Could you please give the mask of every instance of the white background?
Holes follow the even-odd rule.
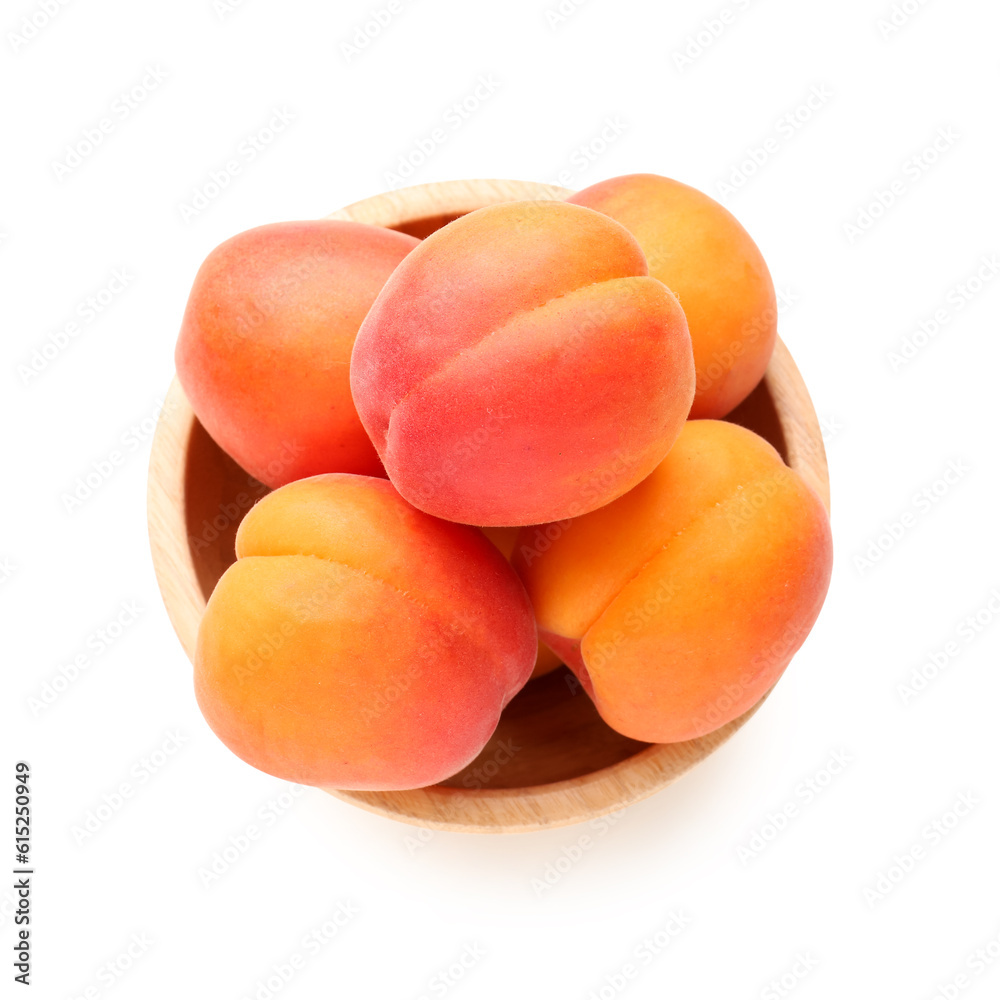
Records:
[[[305,960],[280,997],[589,997],[631,961],[640,971],[623,992],[644,997],[993,997],[1000,991],[1000,964],[977,966],[976,949],[1000,951],[999,627],[987,605],[999,584],[996,453],[999,279],[958,291],[1000,247],[997,118],[1000,10],[987,0],[908,0],[898,30],[879,29],[893,2],[730,1],[728,22],[701,52],[689,39],[724,9],[719,1],[682,4],[586,0],[556,24],[546,0],[407,0],[363,52],[343,49],[385,1],[213,0],[71,0],[24,45],[11,37],[41,5],[5,0],[0,17],[2,408],[4,435],[0,589],[4,634],[3,760],[10,784],[1,811],[13,810],[13,761],[31,761],[34,787],[34,989],[39,997],[251,997],[296,952]],[[779,323],[824,421],[832,477],[836,564],[829,599],[813,634],[764,708],[726,747],[673,787],[629,809],[614,826],[502,837],[417,833],[308,789],[219,880],[206,887],[197,874],[286,787],[235,759],[202,723],[192,694],[191,671],[158,598],[145,531],[145,484],[152,419],[173,372],[173,344],[194,270],[211,248],[234,233],[269,221],[315,217],[393,186],[401,158],[440,125],[448,135],[407,182],[469,177],[517,177],[578,187],[634,170],[666,173],[720,197],[755,237],[790,304]],[[30,704],[126,602],[142,608],[137,620],[47,707],[36,713]],[[83,505],[68,512],[63,495],[116,447],[128,457]],[[898,687],[949,641],[959,653],[907,704]],[[242,166],[223,192],[187,222],[181,210],[229,159]],[[134,793],[98,832],[81,840],[74,830],[124,781]],[[80,330],[35,378],[18,369],[72,320]],[[77,311],[120,268],[130,282],[90,324]],[[74,170],[54,167],[105,116],[114,127]],[[359,913],[321,949],[302,940],[347,902]],[[244,145],[278,109],[295,119],[251,160]],[[112,109],[153,67],[167,75],[125,118]],[[687,924],[651,962],[636,951],[679,912]],[[481,76],[496,88],[457,128],[448,109],[473,93]],[[896,180],[896,200],[859,234],[846,228]],[[837,751],[851,760],[810,802],[805,788]],[[5,981],[11,974],[11,889],[0,887]],[[185,741],[150,778],[141,763],[175,732]],[[483,954],[454,986],[439,978],[469,945]],[[857,559],[906,513],[908,524],[868,567]],[[790,804],[796,815],[755,854],[753,836]],[[136,935],[144,942],[124,975],[108,972]],[[572,865],[559,861],[585,833],[594,844]],[[891,364],[907,338],[922,344],[902,366]],[[919,330],[941,308],[945,321],[932,339]],[[544,892],[535,884],[555,865],[567,870]],[[981,632],[960,632],[963,620],[983,609]],[[963,794],[976,805],[961,819],[949,812]],[[811,92],[826,95],[786,125]],[[922,847],[909,872],[890,868]],[[744,181],[724,198],[718,183]]]

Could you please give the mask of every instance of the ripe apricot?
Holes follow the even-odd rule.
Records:
[[[666,454],[687,417],[694,391],[693,357],[684,314],[672,293],[650,276],[640,247],[624,227],[598,212],[560,202],[514,202],[484,208],[458,219],[427,238],[396,269],[361,326],[351,360],[351,386],[358,412],[395,486],[413,505],[442,518],[486,526],[525,525],[583,513],[607,503],[641,481]]]
[[[384,476],[380,461],[359,420],[349,390],[349,360],[358,328],[392,270],[419,243],[413,237],[378,227],[343,221],[324,220],[269,224],[238,234],[212,251],[198,270],[185,312],[176,349],[177,375],[199,420],[218,445],[261,482],[273,488],[297,479],[331,471]]]
[[[199,630],[195,658],[195,687],[199,706],[212,729],[234,753],[257,768],[287,780],[332,788],[378,790],[420,787],[441,781],[472,761],[492,735],[504,706],[528,679],[536,658],[537,638],[530,603],[517,576],[497,549],[475,528],[438,520],[410,506],[385,479],[335,474],[295,481],[262,499],[241,522],[236,543],[237,561],[227,569],[213,592]]]
[[[708,195],[680,182],[652,174],[635,174],[605,180],[575,194],[567,201],[601,211],[625,226],[637,238],[649,262],[649,274],[663,282],[678,297],[687,317],[697,371],[695,396],[690,418],[719,418],[733,410],[761,380],[771,356],[777,332],[777,307],[773,282],[763,257],[751,237],[731,213]]]
[[[672,451],[650,476],[625,496],[586,516],[521,530],[513,559],[533,603],[541,637],[578,676],[607,723],[630,738],[652,742],[678,742],[703,735],[746,712],[770,689],[804,640],[820,611],[830,579],[832,552],[828,517],[822,502],[766,441],[745,428],[721,421],[688,421]]]

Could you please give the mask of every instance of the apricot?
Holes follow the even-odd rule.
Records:
[[[649,263],[649,273],[669,287],[679,299],[687,318],[697,373],[691,418],[720,418],[734,409],[755,387],[764,374],[773,351],[777,328],[777,305],[772,279],[758,247],[732,214],[708,195],[677,181],[651,174],[636,174],[606,180],[575,194],[567,201],[601,211],[627,227],[640,243]]]
[[[694,365],[686,321],[677,300],[662,283],[650,277],[640,246],[624,227],[598,212],[560,202],[515,202],[476,210],[430,235],[394,271],[360,328],[351,359],[351,385],[357,409],[394,485],[414,506],[445,519],[486,526],[526,525],[584,513],[611,501],[645,478],[666,454],[687,417],[694,389]]]
[[[195,276],[175,352],[178,377],[198,418],[217,444],[258,480],[273,488],[313,474],[337,472],[384,476],[382,465],[358,418],[350,393],[349,360],[358,328],[391,272],[419,241],[401,233],[353,222],[325,220],[270,224],[246,231],[224,242],[210,253]]]
[[[744,428],[722,421],[689,421],[666,459],[634,490],[605,507],[581,517],[521,530],[513,561],[529,592],[542,638],[577,675],[606,722],[624,735],[647,742],[675,742],[697,738],[742,715],[770,689],[804,640],[820,611],[830,580],[832,552],[828,514],[819,498],[766,441]]]
[[[225,571],[211,596],[197,636],[194,682],[198,703],[210,727],[235,754],[262,771],[292,781],[331,788],[381,790],[423,787],[452,775],[474,759],[494,731],[503,708],[528,679],[536,658],[536,628],[525,589],[503,556],[477,529],[436,519],[410,506],[385,479],[333,473],[296,481],[263,498],[242,521],[236,539],[237,561]]]
[[[506,560],[511,560],[519,529],[514,527],[486,527],[481,529],[486,536],[499,550]],[[562,659],[539,638],[537,645],[537,651],[536,662],[530,680],[550,673],[562,665]]]

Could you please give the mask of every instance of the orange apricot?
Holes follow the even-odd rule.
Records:
[[[649,262],[649,274],[663,282],[678,298],[687,317],[697,374],[691,418],[720,418],[734,409],[761,380],[772,354],[777,329],[777,303],[772,279],[758,247],[734,216],[711,197],[680,182],[652,174],[635,174],[605,180],[575,194],[567,201],[601,211],[625,226],[637,238]]]
[[[832,553],[828,516],[822,502],[766,441],[740,426],[720,421],[689,421],[671,452],[648,478],[615,502],[579,518],[522,529],[512,558],[533,603],[540,636],[578,676],[607,723],[628,737],[651,742],[677,742],[702,736],[746,712],[772,687],[806,637],[820,611],[830,580]]]
[[[525,590],[504,557],[477,529],[436,519],[410,506],[385,479],[333,473],[296,481],[263,498],[241,522],[236,543],[237,561],[227,569],[212,594],[197,637],[194,684],[199,705],[211,728],[234,753],[260,770],[291,781],[332,788],[378,790],[420,787],[443,780],[473,761],[493,733],[503,708],[529,678],[536,656],[536,628]]]
[[[359,420],[350,393],[349,360],[359,326],[392,270],[419,242],[412,237],[386,229],[345,221],[323,220],[264,225],[232,237],[211,252],[197,273],[184,316],[176,350],[177,375],[199,420],[219,446],[261,482],[273,488],[313,474],[337,472],[385,476],[380,461]]]
[[[416,507],[446,519],[486,526],[524,525],[585,513],[623,494],[650,473],[668,451],[688,414],[694,389],[693,355],[683,312],[668,288],[649,276],[642,250],[626,229],[599,212],[560,202],[515,202],[480,209],[453,222],[425,239],[392,274],[360,328],[351,361],[351,385],[357,409],[395,487]]]

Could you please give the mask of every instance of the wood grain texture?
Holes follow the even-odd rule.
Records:
[[[206,599],[198,585],[193,553],[189,543],[185,516],[186,496],[184,473],[188,463],[188,447],[197,421],[176,376],[171,383],[159,418],[152,445],[147,487],[147,518],[152,559],[158,584],[169,618],[187,656],[193,662],[197,629],[205,609]]]
[[[580,822],[621,809],[672,783],[725,743],[760,707],[701,739],[676,744],[646,745],[619,735],[604,723],[569,671],[564,668],[529,683],[505,710],[496,733],[477,760],[442,785],[400,792],[325,791],[357,806],[391,818],[431,828],[484,833],[524,832]],[[234,559],[233,542],[240,519],[267,490],[225,455],[203,430],[175,378],[169,390],[153,443],[148,482],[148,523],[154,566],[165,606],[187,656],[192,660],[198,627],[214,584]],[[764,380],[728,419],[750,428],[769,440],[829,506],[829,478],[820,427],[807,390],[786,346],[779,340]],[[570,194],[563,188],[518,181],[478,180],[421,185],[369,198],[327,216],[394,228],[422,237],[473,209],[512,200],[554,200]]]

